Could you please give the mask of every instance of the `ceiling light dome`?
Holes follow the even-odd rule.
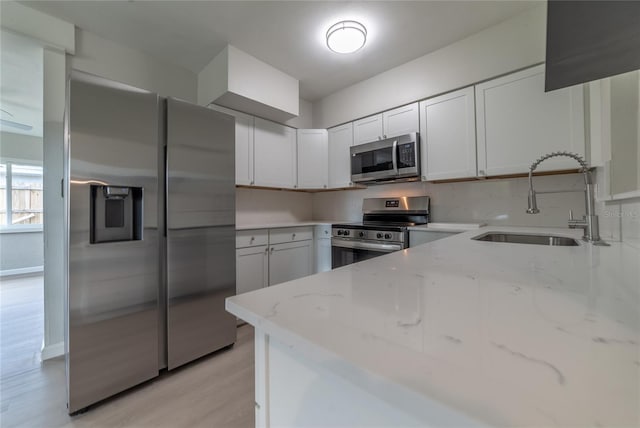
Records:
[[[361,23],[354,21],[341,21],[331,26],[326,34],[327,47],[334,52],[343,54],[355,52],[363,47],[366,41],[367,32],[365,27]]]

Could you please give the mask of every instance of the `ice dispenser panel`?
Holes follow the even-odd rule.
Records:
[[[99,243],[138,240],[142,240],[143,222],[143,189],[139,187],[105,186],[91,185],[91,215],[90,240],[92,244]]]

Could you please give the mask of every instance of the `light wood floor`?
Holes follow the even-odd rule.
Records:
[[[43,339],[44,311],[43,301],[44,297],[42,275],[9,278],[0,279],[0,379],[40,367],[40,355]]]
[[[87,412],[74,417],[68,417],[66,407],[65,376],[64,362],[61,358],[43,362],[40,367],[3,379],[0,388],[0,424],[1,428],[20,427],[166,427],[177,428],[182,427],[239,428],[255,426],[254,419],[254,353],[253,328],[247,324],[238,328],[238,340],[233,348],[218,352],[171,372],[165,372],[158,378],[109,399],[91,408]]]

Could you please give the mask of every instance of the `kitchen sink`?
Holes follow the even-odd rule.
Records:
[[[543,234],[527,234],[500,232],[489,232],[476,236],[470,239],[481,241],[505,243],[532,244],[537,245],[560,246],[577,246],[581,244],[575,239],[566,237]]]

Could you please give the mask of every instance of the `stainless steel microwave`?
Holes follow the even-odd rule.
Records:
[[[411,133],[391,138],[350,147],[351,159],[351,176],[353,182],[369,182],[418,178],[420,174],[419,133]]]

